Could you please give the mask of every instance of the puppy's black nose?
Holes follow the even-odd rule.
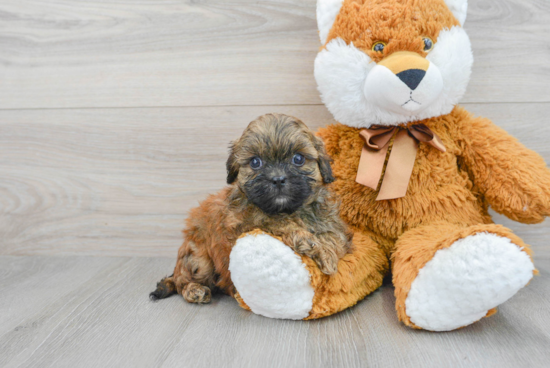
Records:
[[[276,187],[281,187],[281,186],[286,184],[286,177],[284,176],[280,176],[278,177],[273,177],[272,180],[273,185],[278,186]]]
[[[426,71],[419,69],[409,69],[396,74],[396,76],[412,90],[415,90],[418,86],[424,77],[426,73]]]

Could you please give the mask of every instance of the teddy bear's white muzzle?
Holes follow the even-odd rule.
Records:
[[[426,71],[412,69],[404,71],[396,75],[389,69],[382,65],[376,65],[367,76],[364,88],[364,92],[366,99],[370,101],[381,109],[408,116],[413,115],[429,107],[440,95],[443,89],[443,80],[439,69],[432,62]]]

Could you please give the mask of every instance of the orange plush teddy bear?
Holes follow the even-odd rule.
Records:
[[[230,271],[242,305],[269,317],[303,319],[319,318],[347,308],[378,288],[391,266],[398,318],[408,326],[436,331],[452,330],[471,324],[495,312],[496,308],[528,283],[536,271],[532,262],[529,246],[507,228],[493,223],[488,212],[488,206],[514,220],[526,223],[538,223],[550,214],[550,172],[542,158],[522,145],[487,119],[474,117],[456,104],[465,92],[473,61],[469,38],[462,27],[466,17],[467,0],[318,0],[317,15],[322,48],[315,62],[315,75],[323,101],[339,123],[319,131],[334,162],[333,169],[336,180],[332,187],[342,201],[341,215],[354,231],[354,250],[340,261],[337,274],[329,277],[321,273],[310,259],[299,256],[275,238],[250,234],[240,239],[231,252]],[[274,278],[273,258],[282,256],[294,259]],[[253,267],[246,260],[251,251],[258,260]]]

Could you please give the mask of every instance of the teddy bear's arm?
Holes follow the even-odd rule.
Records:
[[[480,190],[494,210],[516,221],[527,223],[538,223],[543,221],[545,216],[550,216],[550,171],[540,155],[528,149],[502,129],[493,124],[489,119],[470,117],[461,123],[461,132],[462,138],[458,143],[462,150],[462,158],[470,173],[474,183]]]

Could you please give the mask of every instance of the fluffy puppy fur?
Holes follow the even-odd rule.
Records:
[[[325,274],[336,273],[338,260],[350,251],[352,234],[339,216],[339,205],[331,195],[326,185],[334,180],[323,142],[312,133],[303,122],[293,117],[279,114],[267,114],[250,123],[240,139],[232,143],[227,164],[227,181],[230,186],[209,197],[190,213],[184,233],[184,242],[178,252],[177,262],[173,275],[160,281],[150,296],[153,300],[165,298],[178,292],[190,303],[209,303],[212,292],[222,292],[233,296],[236,291],[232,283],[228,267],[231,248],[242,234],[258,229],[280,238],[298,253],[311,257]]]

